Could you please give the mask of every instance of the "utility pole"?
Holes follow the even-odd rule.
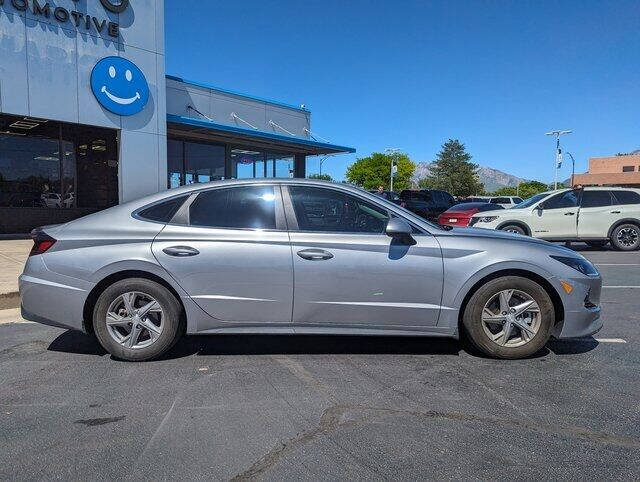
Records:
[[[398,148],[386,148],[385,151],[389,155],[391,159],[390,180],[390,191],[393,192],[393,181],[395,173],[397,170],[397,165],[393,163],[395,160],[394,155],[402,151],[402,149]]]
[[[556,136],[556,150],[555,171],[554,186],[554,190],[558,190],[557,189],[558,180],[557,182],[558,175],[558,170],[561,165],[562,161],[562,152],[560,148],[560,136],[563,135],[572,133],[572,130],[556,130],[545,133],[545,135],[552,136]]]

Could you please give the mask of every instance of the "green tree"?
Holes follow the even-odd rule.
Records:
[[[526,199],[540,193],[550,190],[549,186],[545,183],[537,181],[528,181],[520,184],[518,188],[514,187],[504,187],[495,191],[494,195],[499,196],[518,196],[524,199]]]
[[[443,146],[436,159],[430,169],[431,173],[428,177],[420,181],[419,185],[424,188],[439,189],[444,190],[454,195],[463,196],[482,194],[485,188],[476,173],[478,166],[470,161],[472,156],[466,152],[464,144],[455,139],[449,139]]]
[[[326,181],[333,182],[333,178],[330,175],[326,174],[319,174],[315,173],[308,176],[308,179],[322,180]]]
[[[397,167],[397,172],[394,178],[394,190],[398,191],[409,188],[411,184],[411,179],[416,166],[405,153],[400,153],[386,154],[373,152],[370,156],[363,158],[357,160],[347,168],[346,177],[348,181],[365,189],[373,190],[382,185],[385,190],[389,190],[391,167],[391,161],[395,160]]]

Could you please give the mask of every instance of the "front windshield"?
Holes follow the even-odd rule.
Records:
[[[530,207],[551,194],[552,193],[542,193],[531,197],[516,205],[511,208],[512,209],[521,209]]]

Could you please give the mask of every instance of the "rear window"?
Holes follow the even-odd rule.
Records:
[[[166,201],[155,204],[142,210],[138,214],[139,217],[147,220],[165,223],[169,222],[188,197],[188,194],[170,199]]]
[[[494,198],[490,199],[489,203],[500,204],[511,204],[511,202],[510,198],[502,197],[497,197],[499,198]]]
[[[637,192],[631,191],[614,191],[613,194],[617,200],[617,204],[623,204],[621,205],[630,204],[640,204],[640,196]]]

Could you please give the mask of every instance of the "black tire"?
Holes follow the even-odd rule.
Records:
[[[630,223],[626,223],[618,226],[612,232],[610,240],[613,247],[618,250],[625,251],[632,251],[640,248],[640,228],[638,225]]]
[[[500,228],[501,231],[503,231],[515,233],[522,235],[527,235],[526,231],[520,226],[516,224],[509,224]]]
[[[181,322],[182,318],[182,307],[176,298],[167,288],[156,282],[142,278],[131,278],[118,281],[105,289],[98,299],[94,309],[93,318],[94,331],[101,345],[116,358],[129,361],[147,361],[158,357],[165,353],[175,344],[182,334]],[[157,339],[148,346],[140,348],[128,348],[117,342],[110,334],[107,328],[107,312],[112,302],[122,295],[129,292],[145,293],[157,301],[163,313],[163,328]]]
[[[586,244],[591,247],[596,248],[602,248],[608,244],[610,242],[607,240],[599,240],[597,241],[586,241]]]
[[[480,287],[470,298],[465,308],[463,316],[463,325],[467,335],[475,347],[483,353],[493,358],[512,359],[517,359],[529,357],[540,351],[548,341],[555,321],[555,312],[551,298],[544,288],[534,281],[520,276],[506,276],[491,280]],[[540,325],[535,335],[526,343],[520,346],[503,346],[492,340],[486,333],[483,327],[482,314],[486,303],[498,293],[505,290],[518,290],[527,294],[537,303],[540,309]]]

